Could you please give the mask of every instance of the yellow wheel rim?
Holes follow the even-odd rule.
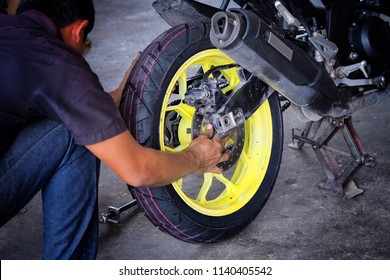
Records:
[[[267,171],[270,159],[272,146],[272,118],[269,104],[267,100],[245,123],[244,127],[245,133],[244,147],[236,164],[222,174],[216,174],[210,173],[189,175],[173,183],[173,187],[186,204],[198,212],[210,216],[226,216],[239,210],[250,201],[261,186]],[[215,49],[210,49],[198,53],[188,59],[175,74],[168,87],[163,101],[160,119],[160,146],[163,151],[178,152],[187,149],[192,139],[191,132],[195,109],[183,103],[184,96],[190,86],[194,76],[199,75],[199,68],[204,73],[212,67],[235,62],[220,51]],[[231,68],[220,72],[228,82],[228,86],[223,88],[223,92],[227,93],[238,86],[240,79],[236,68]]]

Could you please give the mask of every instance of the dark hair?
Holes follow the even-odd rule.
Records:
[[[8,9],[7,1],[8,0],[0,0],[0,13],[7,13],[7,7]]]
[[[36,10],[44,14],[50,18],[56,24],[58,28],[62,28],[80,19],[89,21],[89,23],[85,29],[85,36],[93,29],[95,18],[95,11],[93,3],[93,0],[21,0],[17,9],[16,14],[20,14],[28,10]]]

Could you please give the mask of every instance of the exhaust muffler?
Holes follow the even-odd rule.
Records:
[[[326,115],[332,107],[334,103],[339,101],[339,94],[335,84],[323,67],[301,48],[288,40],[282,37],[273,30],[259,17],[251,11],[239,9],[233,9],[228,12],[224,11],[218,12],[212,17],[211,26],[210,38],[213,45],[228,55],[244,68],[249,71],[276,91],[284,96],[297,106],[304,107],[322,116]]]

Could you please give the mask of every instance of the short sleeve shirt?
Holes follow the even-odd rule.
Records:
[[[0,155],[4,152],[22,127],[27,123],[36,119],[44,117],[60,121],[69,129],[77,144],[83,145],[94,144],[112,137],[126,130],[123,120],[110,95],[103,90],[101,83],[84,58],[69,46],[63,42],[55,25],[49,18],[36,11],[28,11],[18,16],[0,14]]]

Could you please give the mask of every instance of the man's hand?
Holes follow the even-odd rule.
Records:
[[[117,106],[119,107],[120,101],[121,101],[121,97],[127,81],[130,73],[141,54],[141,52],[137,52],[136,58],[135,58],[130,66],[126,72],[118,88],[115,90],[109,93],[112,98]]]
[[[193,140],[189,147],[188,152],[192,153],[198,163],[199,169],[196,173],[202,173],[211,172],[220,174],[223,170],[216,165],[229,159],[230,154],[230,150],[225,150],[225,145],[230,138],[228,135],[221,140],[216,133],[215,135],[211,124],[208,124],[206,129],[204,133]]]

